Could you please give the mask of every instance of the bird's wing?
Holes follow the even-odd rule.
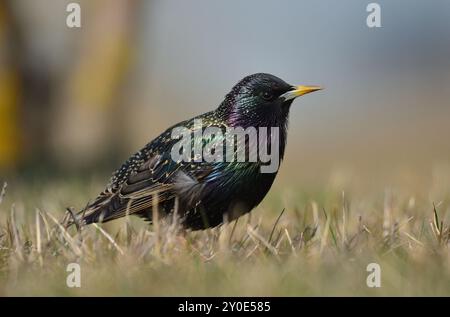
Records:
[[[91,203],[83,210],[78,213],[78,222],[86,224],[100,221],[104,222],[119,218],[129,214],[138,213],[150,209],[154,204],[158,204],[172,199],[178,195],[190,197],[189,201],[194,202],[203,192],[205,183],[217,170],[217,165],[204,162],[194,163],[176,162],[171,159],[171,150],[173,145],[177,140],[170,140],[170,129],[169,129],[128,160],[123,165],[113,176],[106,189]],[[202,147],[209,143],[211,139],[192,140],[193,150],[197,141],[203,143]],[[192,125],[187,127],[193,132],[197,127]]]
[[[154,205],[174,198],[173,183],[170,181],[174,174],[180,167],[168,157],[164,154],[156,154],[148,159],[142,164],[119,185],[114,188],[110,186],[82,211],[78,214],[81,215],[81,222],[86,224],[99,221],[105,222],[122,217],[128,214],[132,214],[149,209]]]

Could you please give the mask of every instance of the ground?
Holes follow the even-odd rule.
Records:
[[[134,217],[103,225],[86,227],[79,233],[73,227],[67,231],[58,224],[68,203],[81,205],[101,188],[98,182],[61,180],[27,185],[22,182],[11,182],[0,197],[0,295],[57,295],[68,296],[77,295],[212,296],[280,296],[341,295],[345,296],[400,295],[450,295],[450,231],[449,194],[441,195],[440,201],[433,201],[427,193],[420,195],[409,194],[407,188],[380,191],[359,196],[355,194],[326,187],[313,191],[301,186],[286,189],[282,186],[275,187],[266,199],[250,215],[215,229],[196,232],[179,232],[177,227],[162,223],[153,227]],[[80,287],[67,287],[67,266],[71,263],[80,263]],[[373,271],[367,271],[370,262],[380,265],[380,287],[368,287],[367,281]]]

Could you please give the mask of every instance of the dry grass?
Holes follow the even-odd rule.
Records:
[[[34,194],[42,200],[41,210],[16,201],[16,197],[25,197],[25,193],[34,192],[29,187],[19,191],[9,200],[5,186],[0,195],[0,295],[224,295],[299,296],[310,295],[450,295],[449,203],[447,199],[433,205],[429,199],[413,197],[389,191],[375,198],[351,199],[344,193],[336,191],[298,195],[286,202],[276,192],[251,214],[231,223],[212,230],[182,233],[173,225],[159,223],[156,230],[133,217],[110,224],[85,227],[80,233],[73,229],[67,231],[59,224],[65,205],[55,197],[69,196],[83,202],[84,192],[74,185],[55,185]],[[66,267],[71,261],[81,264],[81,288],[67,288],[66,283]],[[373,262],[381,264],[382,288],[368,288],[366,266]]]

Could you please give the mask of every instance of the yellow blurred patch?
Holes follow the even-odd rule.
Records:
[[[15,165],[17,161],[19,152],[19,138],[18,115],[18,105],[17,101],[18,91],[19,90],[17,76],[10,70],[0,70],[0,169],[9,168]]]

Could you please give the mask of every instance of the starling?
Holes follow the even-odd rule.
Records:
[[[290,106],[295,98],[322,88],[315,86],[292,86],[272,74],[258,73],[246,77],[234,86],[217,109],[172,126],[128,159],[113,175],[105,190],[83,210],[73,217],[69,224],[84,225],[97,222],[105,222],[129,215],[137,215],[151,222],[156,209],[160,218],[174,214],[185,229],[198,230],[217,226],[225,220],[230,221],[250,211],[260,203],[269,190],[276,176],[278,169],[268,173],[263,173],[260,167],[266,163],[259,158],[255,160],[220,160],[212,161],[192,157],[186,160],[173,160],[172,148],[181,140],[173,137],[174,128],[184,128],[194,134],[192,145],[200,144],[203,150],[214,138],[195,133],[212,127],[223,131],[222,138],[226,139],[230,128],[257,128],[265,127],[278,129],[278,142],[270,143],[271,131],[267,136],[267,148],[279,154],[279,162],[283,159],[286,142],[288,117]],[[245,137],[243,144],[246,151],[255,146]],[[232,151],[236,151],[239,143],[235,142]],[[202,122],[201,128],[195,122]]]

